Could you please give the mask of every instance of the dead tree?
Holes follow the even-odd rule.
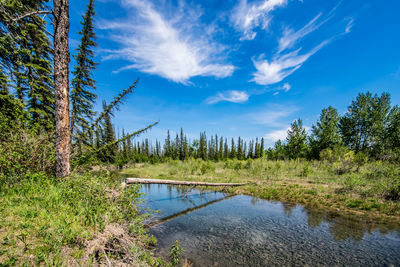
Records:
[[[53,0],[54,28],[54,76],[55,98],[56,124],[56,177],[58,178],[68,176],[70,172],[70,140],[69,117],[69,64],[70,60],[69,49],[69,4],[68,0]]]

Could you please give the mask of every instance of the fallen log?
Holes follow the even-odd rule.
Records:
[[[126,178],[126,184],[161,184],[182,185],[203,186],[241,186],[247,184],[245,183],[217,183],[201,182],[185,181],[171,180],[157,179],[137,178]]]

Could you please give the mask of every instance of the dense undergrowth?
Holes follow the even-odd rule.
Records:
[[[248,182],[245,186],[222,189],[234,193],[243,193],[267,199],[280,200],[298,204],[303,204],[311,207],[327,209],[342,212],[350,212],[373,216],[377,218],[382,216],[400,219],[400,166],[395,163],[376,161],[362,161],[348,154],[347,156],[338,161],[274,160],[259,159],[243,161],[237,160],[229,160],[217,162],[190,159],[186,161],[172,161],[156,164],[137,164],[122,170],[122,174],[132,177],[171,178],[185,180],[190,180],[214,182]]]
[[[142,222],[143,217],[137,205],[139,201],[139,187],[131,186],[122,191],[118,176],[109,172],[76,174],[64,180],[57,181],[52,177],[40,173],[28,174],[21,181],[10,183],[6,176],[1,175],[2,182],[0,194],[0,240],[1,244],[0,257],[1,266],[41,265],[70,266],[99,264],[103,263],[122,264],[137,266],[159,266],[168,265],[162,260],[154,257],[151,251],[145,248],[152,245],[156,242],[154,238],[147,234]]]

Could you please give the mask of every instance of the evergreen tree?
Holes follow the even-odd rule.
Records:
[[[274,145],[274,151],[273,159],[279,160],[283,160],[283,159],[287,158],[287,145],[286,145],[280,140],[278,140]]]
[[[52,67],[53,51],[46,29],[46,21],[37,13],[31,12],[44,9],[47,1],[1,1],[0,6],[2,11],[0,17],[0,86],[3,92],[9,92],[8,87],[13,87],[19,99],[25,103],[31,118],[30,122],[32,125],[37,124],[46,130],[54,129],[54,115],[55,117],[54,104],[53,69]],[[29,13],[33,14],[26,16],[24,15]]]
[[[94,0],[89,0],[85,14],[83,15],[82,30],[77,33],[81,35],[81,41],[77,49],[77,53],[74,57],[76,64],[72,73],[74,77],[72,80],[72,87],[70,96],[71,100],[70,101],[72,105],[70,127],[73,140],[78,143],[89,143],[88,138],[86,134],[91,130],[90,122],[94,115],[93,106],[96,96],[93,92],[95,88],[95,82],[92,78],[92,73],[95,68],[95,63],[93,60],[94,55],[93,48],[96,46],[93,19],[95,14],[94,7]]]
[[[264,153],[265,149],[264,138],[261,139],[260,152],[260,157],[263,158],[265,153],[265,151]]]
[[[253,141],[252,139],[249,143],[248,156],[250,158],[254,158],[253,147]]]
[[[165,154],[167,157],[171,157],[172,156],[171,153],[171,143],[170,132],[168,129],[167,134],[167,139],[165,141]]]
[[[219,145],[219,149],[218,160],[224,159],[223,158],[224,147],[223,144],[223,138],[221,135]]]
[[[336,109],[330,106],[328,108],[324,108],[321,113],[319,120],[316,125],[312,127],[312,135],[310,141],[313,154],[313,157],[318,158],[320,153],[324,149],[328,148],[332,149],[336,146],[341,145],[341,138],[339,126],[340,116]]]
[[[117,146],[115,145],[110,145],[110,144],[114,143],[116,139],[114,129],[111,121],[111,117],[110,113],[107,113],[104,117],[104,121],[103,128],[104,126],[103,141],[103,145],[109,145],[107,148],[104,149],[103,158],[103,160],[110,163],[114,163],[116,158],[117,152]],[[105,101],[103,101],[103,109],[105,109],[107,105]]]
[[[228,142],[227,144],[227,140],[225,137],[224,148],[224,152],[223,156],[226,160],[228,158],[230,154],[229,149]]]
[[[239,135],[238,139],[237,150],[237,158],[240,160],[244,159],[243,158],[243,144],[242,140],[243,141],[240,137]]]
[[[232,137],[231,144],[231,151],[230,155],[231,159],[233,159],[237,157],[235,145],[234,139]]]
[[[302,158],[306,157],[307,153],[307,136],[305,128],[303,126],[302,121],[301,119],[297,119],[291,124],[291,128],[288,130],[287,135],[287,149],[289,158],[295,159],[296,158]]]

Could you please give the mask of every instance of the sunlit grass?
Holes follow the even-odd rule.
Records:
[[[137,265],[145,266],[150,262],[155,260],[143,246],[147,241],[135,202],[139,199],[138,187],[132,186],[129,190],[121,191],[120,180],[117,176],[105,173],[88,173],[83,175],[77,174],[63,180],[58,181],[43,174],[36,174],[28,175],[17,184],[8,184],[3,177],[0,195],[0,266],[35,266],[39,265],[64,266],[78,266],[102,261],[101,257],[90,253],[88,245],[97,235],[102,234],[106,226],[113,224],[117,225],[130,224],[129,229],[137,229],[132,234],[132,239],[137,240],[137,244],[133,243],[131,259],[137,257]]]

